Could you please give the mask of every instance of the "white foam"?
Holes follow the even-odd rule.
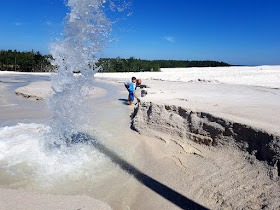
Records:
[[[1,168],[6,170],[11,174],[18,174],[31,180],[37,184],[35,185],[48,185],[53,186],[78,179],[82,176],[91,176],[91,177],[100,172],[100,167],[107,159],[92,146],[85,144],[76,144],[68,147],[60,148],[48,148],[45,143],[47,134],[50,129],[47,125],[33,123],[31,124],[19,124],[15,126],[5,127],[0,128],[0,160]]]

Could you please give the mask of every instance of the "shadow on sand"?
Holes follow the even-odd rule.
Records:
[[[118,165],[121,169],[135,177],[138,181],[144,185],[164,198],[168,200],[177,206],[183,209],[206,209],[206,208],[191,200],[167,186],[160,182],[145,174],[122,158],[117,155],[116,153],[109,149],[99,141],[88,135],[83,133],[78,134],[74,135],[73,134],[71,144],[84,143],[90,144],[96,148],[99,152],[104,154],[114,163]]]
[[[117,99],[120,101],[125,105],[128,105],[128,100],[126,99]]]

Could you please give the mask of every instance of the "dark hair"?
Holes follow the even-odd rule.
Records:
[[[132,77],[132,80],[136,80],[136,77]]]

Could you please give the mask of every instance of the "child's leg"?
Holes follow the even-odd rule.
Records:
[[[134,97],[132,96],[134,96],[132,92],[130,92],[128,96],[129,105],[132,105],[132,103],[134,99]]]
[[[128,101],[130,106],[132,103],[131,98],[130,100],[130,95],[128,95]]]

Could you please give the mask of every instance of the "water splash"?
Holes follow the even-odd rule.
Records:
[[[2,179],[0,179],[0,185],[2,184],[9,185],[9,183],[14,182],[14,186],[29,188],[55,189],[55,186],[69,184],[69,181],[80,180],[96,176],[102,171],[110,171],[109,163],[105,156],[96,150],[89,144],[76,144],[75,147],[69,147],[67,149],[61,149],[49,150],[44,146],[44,142],[42,140],[49,131],[50,128],[46,125],[33,123],[29,124],[21,123],[15,126],[4,127],[0,128],[0,175]],[[6,172],[13,176],[6,176]]]
[[[93,128],[89,125],[85,126],[87,122],[86,115],[83,111],[84,104],[86,104],[85,97],[92,89],[92,82],[94,74],[93,68],[98,60],[96,54],[103,50],[111,40],[110,35],[114,21],[106,16],[106,13],[114,12],[112,10],[121,4],[121,0],[115,0],[115,4],[112,4],[113,1],[89,0],[69,0],[66,4],[69,8],[70,12],[65,19],[65,29],[63,39],[55,43],[51,44],[51,53],[54,59],[52,63],[56,67],[56,74],[52,76],[52,87],[55,93],[48,101],[49,105],[53,112],[53,118],[49,125],[37,124],[20,124],[16,126],[0,128],[0,177],[7,177],[7,180],[0,180],[0,184],[14,183],[12,185],[26,188],[37,189],[36,185],[41,189],[45,189],[46,185],[56,190],[62,185],[72,187],[73,183],[85,183],[85,190],[95,182],[95,178],[105,177],[104,170],[108,176],[110,171],[115,171],[114,165],[103,155],[95,149],[92,145],[98,138],[108,142],[111,137],[109,132],[100,128]],[[123,8],[128,5],[125,2]],[[72,72],[80,72],[78,75]],[[83,133],[84,129],[89,132]],[[96,138],[92,138],[93,134]],[[6,176],[10,174],[14,176]]]
[[[57,67],[56,72],[52,79],[52,87],[55,93],[53,97],[49,101],[50,106],[53,111],[53,118],[51,124],[51,134],[55,142],[61,144],[66,140],[71,138],[73,134],[77,134],[81,126],[81,122],[85,122],[85,115],[82,111],[85,97],[92,86],[93,75],[94,73],[93,68],[97,69],[95,65],[97,61],[96,54],[104,49],[108,42],[110,41],[109,36],[112,29],[112,21],[105,15],[105,5],[106,1],[102,0],[69,0],[66,5],[70,8],[70,12],[65,19],[65,25],[64,36],[62,40],[51,45],[51,53],[54,59],[52,64]],[[78,72],[81,74],[73,74],[73,72]]]

